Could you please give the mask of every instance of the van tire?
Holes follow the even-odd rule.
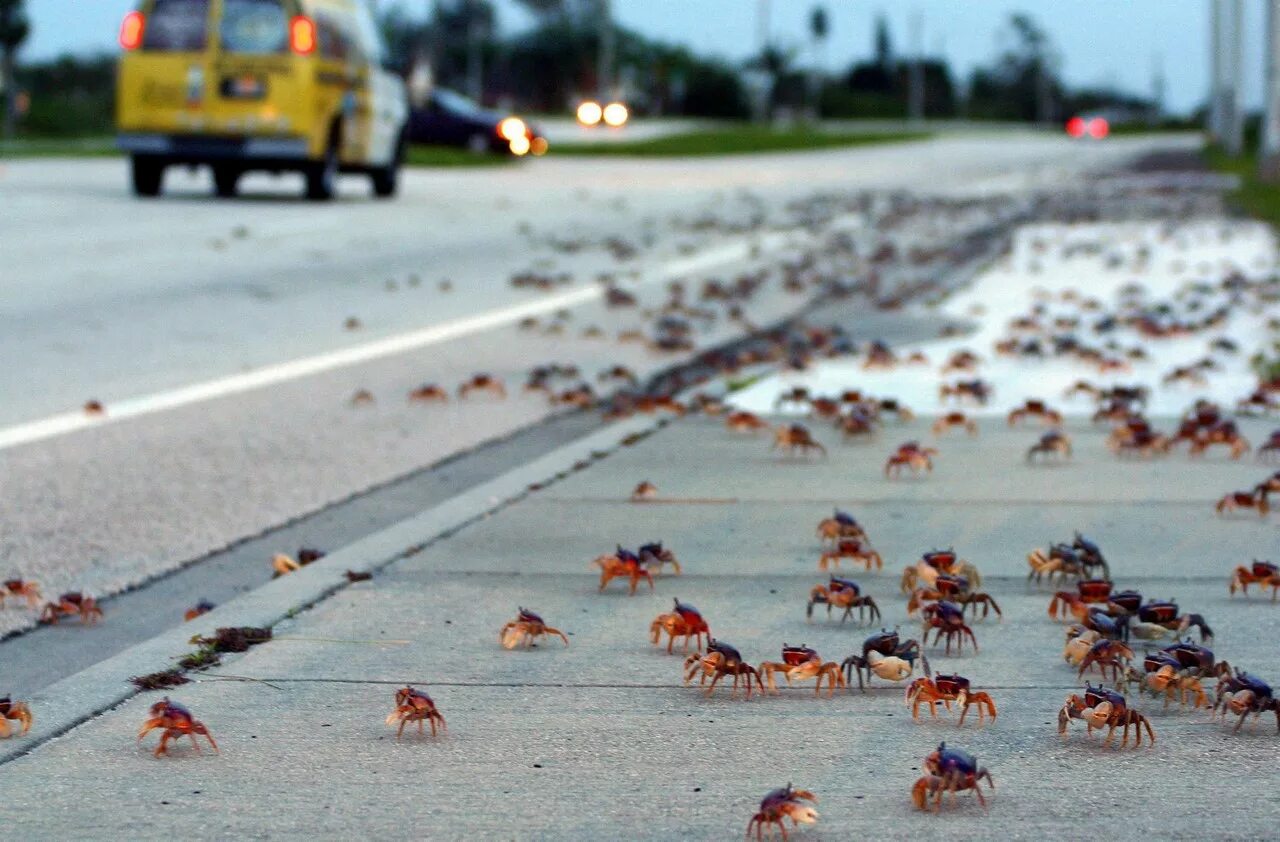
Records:
[[[223,198],[232,198],[237,195],[238,185],[242,172],[238,168],[227,165],[214,165],[213,172],[216,196]]]
[[[401,137],[391,162],[387,167],[373,169],[370,173],[374,196],[378,198],[390,198],[395,196],[398,190],[400,170],[406,156],[406,140]]]
[[[162,161],[151,156],[135,155],[131,159],[131,178],[133,190],[136,196],[143,197],[157,197],[161,192],[163,177],[165,166]]]
[[[313,201],[328,201],[334,199],[339,169],[337,137],[332,137],[323,158],[318,162],[313,164],[305,171],[306,181],[306,197]]]

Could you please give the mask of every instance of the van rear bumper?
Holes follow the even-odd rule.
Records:
[[[182,163],[199,163],[224,160],[271,161],[276,162],[289,161],[302,162],[308,160],[309,144],[305,138],[151,134],[143,133],[123,133],[117,136],[117,147],[125,152],[159,157]]]

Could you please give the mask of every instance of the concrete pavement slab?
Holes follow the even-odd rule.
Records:
[[[811,529],[846,479],[875,466],[866,448],[835,448],[822,472],[769,471],[773,492],[745,503],[621,505],[616,498],[635,478],[635,467],[674,452],[663,487],[695,488],[695,476],[753,471],[709,444],[715,425],[688,418],[479,522],[276,626],[277,639],[172,692],[211,727],[223,751],[155,760],[132,739],[156,693],[144,694],[0,767],[0,780],[22,833],[47,828],[109,835],[272,838],[360,834],[533,839],[668,838],[724,839],[740,836],[764,792],[790,780],[819,794],[820,823],[796,838],[818,840],[866,834],[897,839],[944,833],[1024,839],[1073,830],[1116,838],[1255,838],[1271,832],[1277,735],[1269,718],[1238,735],[1203,711],[1164,710],[1158,701],[1134,697],[1135,708],[1151,716],[1158,743],[1136,751],[1105,748],[1075,727],[1064,742],[1056,735],[1056,712],[1078,679],[1061,660],[1063,626],[1045,615],[1051,589],[1027,589],[1023,540],[1047,541],[1073,521],[1047,519],[1010,538],[1005,533],[1033,511],[1056,512],[1052,497],[1012,508],[998,498],[1018,485],[980,470],[1019,450],[1028,433],[992,427],[973,440],[968,482],[953,478],[947,500],[928,490],[948,483],[943,470],[856,510],[877,541],[908,541],[877,513],[892,505],[927,514],[938,534],[925,543],[963,543],[991,577],[983,587],[1000,600],[1006,620],[973,624],[983,651],[952,658],[928,649],[935,670],[960,671],[996,697],[1000,718],[983,729],[909,720],[900,686],[816,698],[809,688],[748,700],[681,686],[679,657],[649,645],[646,625],[676,595],[699,606],[715,631],[753,661],[777,658],[781,643],[807,643],[836,661],[855,649],[867,630],[804,618],[805,593],[819,580]],[[1077,502],[1062,508],[1115,518],[1102,538],[1118,582],[1159,598],[1174,596],[1215,626],[1217,655],[1274,681],[1280,669],[1273,652],[1280,614],[1268,601],[1228,599],[1225,586],[1236,557],[1205,560],[1206,552],[1264,554],[1275,523],[1219,519],[1187,498],[1161,505],[1152,472],[1243,472],[1260,466],[1126,461],[1084,446],[1059,487]],[[924,755],[943,740],[976,753],[998,782],[989,814],[966,799],[939,818],[915,812],[907,797]],[[686,575],[659,577],[653,594],[596,593],[589,548],[650,527],[686,555]],[[385,718],[394,689],[408,681],[427,687],[450,723],[448,736],[396,739]],[[501,650],[496,633],[519,604],[533,608],[571,635],[523,653]],[[777,543],[781,561],[738,564],[710,552],[733,509],[740,545]],[[892,567],[879,575],[855,574],[885,611],[883,625],[912,630]],[[814,505],[781,502],[812,487],[820,475]],[[1087,483],[1106,502],[1086,504]],[[1135,509],[1161,516],[1134,521]]]

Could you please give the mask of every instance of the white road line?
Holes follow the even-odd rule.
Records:
[[[467,335],[518,322],[522,319],[580,305],[603,296],[605,290],[602,284],[593,284],[546,296],[534,301],[489,311],[366,343],[152,394],[105,403],[105,415],[91,416],[82,411],[63,413],[0,429],[0,450],[34,442],[106,424],[244,392],[433,345]],[[746,259],[750,253],[749,243],[739,240],[665,263],[645,283],[652,283]],[[780,234],[764,238],[766,247],[784,241]]]

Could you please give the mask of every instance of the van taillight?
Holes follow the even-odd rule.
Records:
[[[315,21],[309,17],[300,15],[294,17],[290,23],[290,47],[293,52],[300,55],[309,55],[315,51],[317,43],[317,34]]]
[[[119,36],[119,43],[123,49],[131,51],[140,47],[142,43],[145,25],[145,19],[142,13],[138,11],[134,11],[127,14],[122,23]]]

